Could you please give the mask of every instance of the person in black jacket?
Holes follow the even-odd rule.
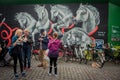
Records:
[[[47,49],[48,49],[48,45],[49,39],[45,30],[43,29],[41,29],[40,34],[39,40],[40,44],[40,54],[39,52],[40,60],[41,64],[38,65],[38,67],[43,67],[45,69],[47,65],[45,59],[44,61],[44,56]]]
[[[23,60],[24,60],[24,68],[25,70],[31,70],[30,66],[31,67],[31,49],[32,49],[32,43],[34,42],[32,41],[32,37],[30,36],[29,31],[27,29],[24,30],[24,39],[23,39]],[[27,60],[27,63],[26,63]],[[28,64],[26,65],[26,64]]]

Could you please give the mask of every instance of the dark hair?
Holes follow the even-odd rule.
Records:
[[[45,30],[43,29],[41,29],[40,31],[41,35]]]

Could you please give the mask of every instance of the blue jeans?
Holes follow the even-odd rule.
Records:
[[[31,66],[31,48],[30,47],[26,47],[24,48],[23,49],[23,57],[24,61],[23,59],[24,63],[24,67],[27,67],[26,65],[28,64],[28,68],[32,67]],[[27,61],[28,61],[28,62],[27,63]]]

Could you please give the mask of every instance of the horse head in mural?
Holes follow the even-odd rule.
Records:
[[[16,19],[19,23],[22,29],[27,29],[31,32],[29,33],[32,33],[33,39],[34,42],[36,40],[34,38],[36,37],[34,36],[37,32],[38,34],[40,30],[43,29],[47,30],[47,32],[50,27],[50,21],[48,17],[48,13],[45,7],[45,6],[36,5],[34,9],[35,9],[35,13],[36,12],[38,17],[38,21],[33,18],[29,13],[25,12],[23,12],[17,13],[15,17]]]
[[[47,9],[46,10],[45,5],[41,6],[40,5],[36,5],[34,9],[35,9],[35,13],[36,12],[38,16],[38,20],[36,26],[36,27],[38,30],[43,29],[47,30],[47,32],[50,28],[50,22]]]
[[[80,4],[80,6],[77,11],[76,14],[76,21],[79,22],[83,22],[82,27],[85,31],[85,32],[89,33],[90,32],[94,29],[95,29],[96,26],[99,25],[100,21],[100,18],[99,13],[97,9],[91,5],[84,5]]]
[[[30,30],[28,31],[32,34],[33,38],[33,41],[35,41],[34,38],[34,33],[33,33],[36,28],[36,21],[29,13],[25,12],[19,12],[21,13],[16,13],[15,18],[19,23],[21,28],[24,29]]]
[[[71,11],[67,6],[61,5],[58,4],[58,5],[51,6],[51,11],[50,12],[51,12],[51,20],[56,22],[56,23],[54,23],[52,27],[53,27],[53,29],[54,31],[58,31],[59,33],[61,33],[60,28],[63,28],[63,27],[66,28],[69,27],[73,23],[73,14]],[[56,29],[58,29],[56,30]],[[57,19],[57,20],[56,19]],[[55,20],[56,20],[56,21]]]
[[[35,28],[36,22],[36,21],[29,13],[25,12],[19,12],[21,13],[16,13],[15,18],[19,23],[21,28],[23,29],[27,29],[26,28],[32,33]]]

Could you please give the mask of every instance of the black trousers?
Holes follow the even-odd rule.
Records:
[[[14,66],[14,74],[18,73],[17,72],[17,60],[19,60],[20,67],[21,73],[23,72],[23,68],[22,57],[22,50],[20,46],[15,46],[13,53]]]
[[[52,73],[52,66],[54,63],[54,73],[57,74],[57,58],[51,57],[50,58],[50,62],[49,73]]]

